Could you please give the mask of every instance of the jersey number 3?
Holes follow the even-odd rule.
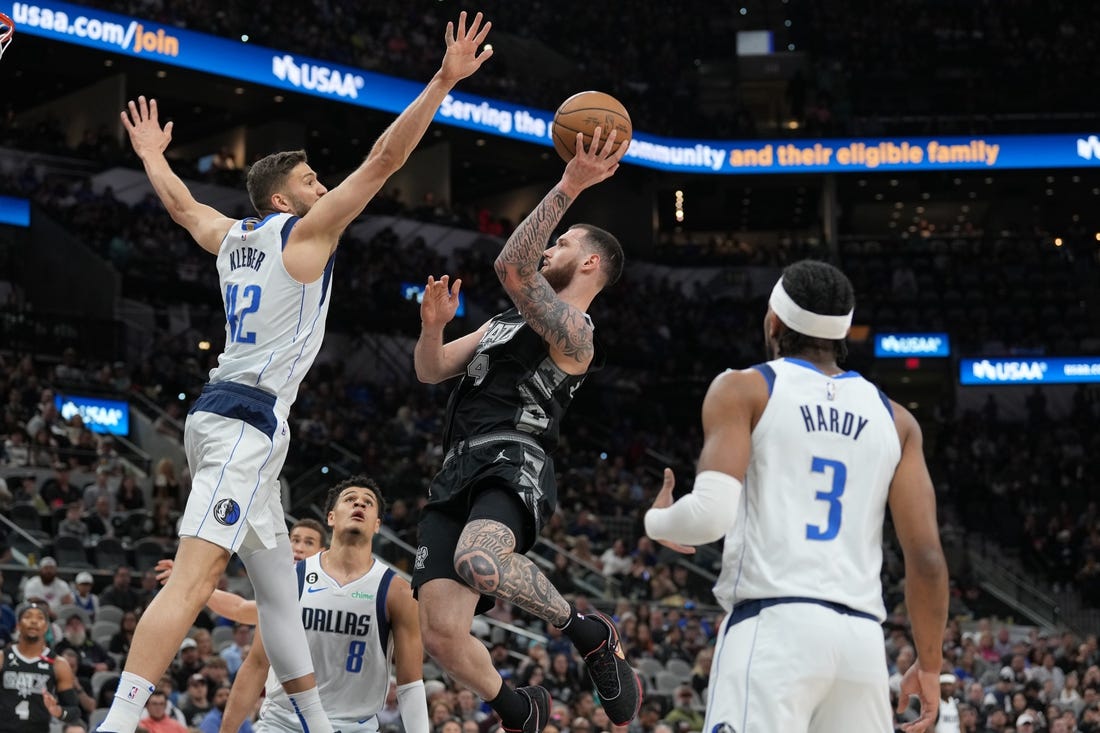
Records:
[[[840,499],[844,492],[846,481],[846,466],[841,462],[813,456],[811,467],[811,472],[825,474],[828,468],[832,470],[832,477],[831,488],[827,491],[820,491],[816,492],[815,500],[827,502],[828,506],[827,526],[823,528],[818,526],[806,524],[806,536],[808,540],[827,541],[835,539],[839,532],[842,516],[842,507]]]
[[[238,299],[240,284],[228,284],[226,291],[226,312],[229,329],[229,340],[232,342],[252,344],[256,344],[256,332],[244,332],[244,322],[246,316],[257,311],[260,305],[262,291],[260,285],[249,285],[245,287],[239,303]],[[246,306],[243,301],[246,297],[249,301]]]

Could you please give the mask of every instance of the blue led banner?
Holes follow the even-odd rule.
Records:
[[[658,170],[715,174],[816,173],[929,170],[991,170],[1033,168],[1100,167],[1100,133],[971,137],[927,137],[876,139],[763,140],[698,140],[665,138],[636,130],[625,161]],[[0,0],[0,10],[15,19],[16,32],[198,71],[398,114],[420,91],[423,84],[236,41],[62,2],[29,3]],[[437,122],[550,147],[551,112],[457,92],[447,97],[436,116]],[[146,89],[145,96],[156,96],[156,89]]]
[[[0,196],[0,225],[8,225],[26,228],[30,226],[30,204],[29,200],[5,196]]]
[[[1005,358],[961,359],[960,364],[960,384],[964,385],[1100,383],[1100,357],[1084,357],[1046,358]]]
[[[67,420],[76,414],[80,414],[86,427],[96,433],[126,436],[129,432],[129,403],[124,401],[66,394],[57,394],[55,398],[55,404],[61,416]]]
[[[881,333],[875,335],[875,357],[948,357],[950,353],[950,341],[947,333]]]

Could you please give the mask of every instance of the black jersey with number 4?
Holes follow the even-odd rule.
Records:
[[[554,363],[546,343],[524,320],[515,307],[494,317],[448,402],[444,446],[449,449],[456,441],[502,431],[518,431],[536,438],[547,453],[553,452],[559,440],[560,422],[575,393],[587,375],[572,375],[563,371]],[[602,368],[603,358],[598,348],[588,373]]]
[[[54,659],[49,656],[50,649],[46,649],[40,657],[24,658],[13,647],[5,654],[2,672],[2,686],[0,690],[0,733],[43,733],[47,731],[52,717],[45,707],[42,692],[44,688],[56,695],[57,689]]]

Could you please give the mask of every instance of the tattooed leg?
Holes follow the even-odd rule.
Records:
[[[569,604],[533,562],[523,555],[515,553],[515,535],[506,525],[492,520],[480,519],[468,523],[459,539],[455,554],[455,568],[461,578],[479,593],[499,597],[548,622],[560,626],[565,624],[569,617]]]

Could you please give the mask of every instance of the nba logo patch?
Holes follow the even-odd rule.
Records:
[[[414,565],[414,570],[424,570],[426,561],[428,554],[428,548],[425,546],[420,546],[417,550]]]
[[[236,523],[240,518],[240,508],[237,502],[232,499],[223,499],[214,506],[213,513],[214,519],[219,523],[226,526],[230,526]]]
[[[139,692],[139,688],[133,685],[127,695],[128,700],[134,700]]]

